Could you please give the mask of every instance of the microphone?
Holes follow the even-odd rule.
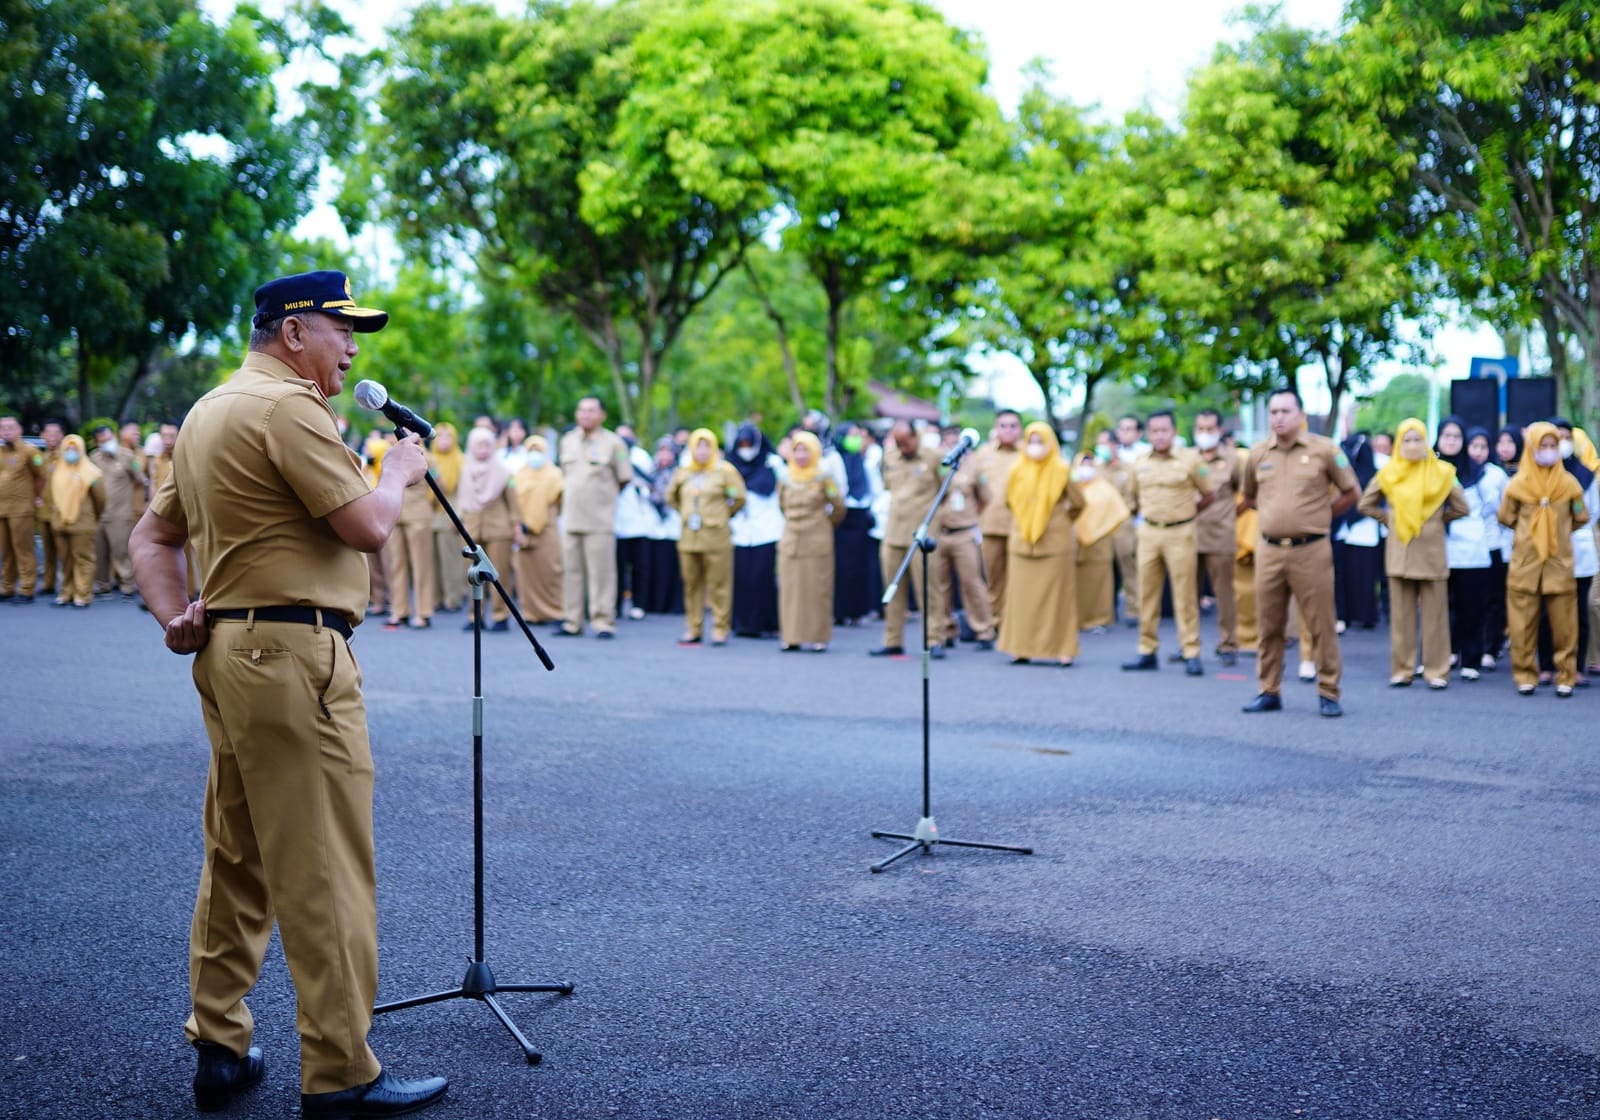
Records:
[[[411,430],[426,440],[432,438],[433,426],[406,407],[390,399],[385,388],[373,380],[362,380],[354,387],[353,394],[357,403],[367,409],[381,411],[396,427]]]
[[[964,455],[978,445],[980,441],[979,433],[974,429],[969,427],[962,431],[959,442],[946,453],[942,460],[942,466],[951,467],[959,463]]]

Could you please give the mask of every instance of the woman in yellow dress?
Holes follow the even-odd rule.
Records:
[[[1059,442],[1049,425],[1037,421],[1024,429],[1022,454],[1008,477],[1005,498],[1015,520],[1008,540],[1007,583],[998,648],[1010,655],[1013,664],[1039,659],[1053,659],[1063,666],[1071,666],[1080,652],[1075,570],[1077,543],[1074,521],[1086,506],[1084,495],[1060,453]]]
[[[511,482],[523,537],[516,553],[517,592],[520,608],[526,620],[531,622],[558,621],[563,617],[563,575],[560,532],[557,521],[563,495],[564,479],[560,469],[550,461],[547,442],[543,436],[535,435],[524,440],[525,461]]]
[[[834,529],[845,517],[846,507],[838,485],[830,476],[820,473],[823,450],[817,437],[806,430],[794,434],[789,454],[789,475],[779,483],[779,503],[785,526],[778,545],[779,613],[782,651],[824,652],[831,638],[834,594]]]

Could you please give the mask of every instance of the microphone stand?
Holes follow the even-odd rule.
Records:
[[[1033,848],[985,842],[966,841],[940,837],[931,811],[930,776],[930,644],[929,621],[931,614],[929,602],[921,603],[923,611],[921,631],[922,645],[922,814],[911,834],[878,830],[871,832],[871,837],[910,841],[906,845],[869,868],[872,873],[879,873],[901,858],[917,850],[931,856],[934,845],[942,845],[1033,854]],[[920,552],[923,596],[925,600],[932,594],[928,559],[938,543],[930,535],[931,523],[944,500],[964,452],[955,457],[926,515],[914,535],[913,546],[907,553],[882,599],[885,606],[893,601],[915,555]]]
[[[555,992],[566,996],[574,991],[573,983],[499,984],[485,958],[484,913],[484,785],[483,756],[484,700],[482,693],[482,660],[481,637],[484,619],[485,584],[492,586],[513,615],[547,671],[555,666],[501,583],[483,547],[473,539],[430,470],[424,478],[464,543],[462,555],[472,561],[467,573],[473,601],[473,701],[474,913],[474,949],[459,987],[379,1005],[373,1009],[375,1015],[411,1007],[456,999],[475,999],[485,1003],[520,1045],[530,1066],[542,1058],[495,997],[502,992]],[[396,431],[405,432],[407,426],[401,425]]]

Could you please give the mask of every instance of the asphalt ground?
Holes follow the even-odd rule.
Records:
[[[1254,667],[1126,674],[1132,631],[1088,637],[1077,667],[1015,666],[966,646],[932,667],[932,805],[941,836],[1034,847],[1033,855],[945,847],[867,872],[895,848],[871,829],[911,830],[921,813],[920,662],[867,659],[877,628],[841,629],[829,654],[780,654],[774,641],[680,649],[678,618],[624,622],[619,641],[548,638],[557,671],[545,673],[517,633],[485,635],[486,957],[501,984],[572,981],[574,995],[504,994],[502,1002],[544,1055],[533,1068],[484,1004],[463,999],[379,1016],[371,1043],[395,1073],[448,1075],[451,1093],[429,1117],[1176,1120],[1593,1117],[1600,1114],[1596,851],[1600,849],[1600,686],[1568,700],[1517,697],[1505,670],[1440,692],[1389,689],[1385,634],[1346,634],[1345,719],[1318,719],[1313,685],[1286,682],[1284,713],[1245,716]],[[198,869],[206,742],[187,662],[165,652],[153,621],[130,604],[103,602],[86,611],[0,606],[0,761],[0,1116],[190,1116],[185,939]],[[425,632],[358,631],[376,760],[382,1000],[455,987],[472,951],[471,642],[452,615]],[[252,1002],[268,1075],[229,1115],[289,1117],[299,1105],[293,993],[276,940]]]

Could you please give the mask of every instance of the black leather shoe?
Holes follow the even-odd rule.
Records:
[[[939,660],[946,659],[945,647],[941,646],[933,646],[929,651],[930,659]]]
[[[1155,653],[1147,653],[1139,655],[1133,659],[1122,663],[1122,670],[1139,671],[1155,670],[1159,668],[1159,663]]]
[[[1332,718],[1337,718],[1343,715],[1342,707],[1337,700],[1331,698],[1319,696],[1319,709],[1321,717]]]
[[[385,1117],[409,1113],[429,1106],[444,1096],[448,1086],[447,1080],[441,1077],[401,1080],[384,1071],[372,1083],[334,1092],[302,1095],[302,1116],[335,1120],[362,1117]]]
[[[553,636],[562,637],[580,637],[583,631],[570,629],[563,625],[553,631]]]
[[[1278,711],[1283,707],[1280,696],[1276,694],[1263,692],[1257,695],[1253,701],[1243,707],[1242,711],[1246,713],[1254,713]]]
[[[992,651],[995,647],[994,639],[979,639],[976,643],[976,649],[980,651]]]
[[[869,651],[868,656],[876,657],[897,656],[903,655],[905,651],[902,646],[884,646]]]
[[[1166,660],[1170,663],[1182,663],[1187,660],[1180,651],[1169,655]]]
[[[1185,671],[1188,676],[1202,676],[1204,672],[1202,660],[1198,657],[1186,659],[1185,664]]]
[[[196,1107],[201,1112],[215,1112],[226,1108],[230,1104],[232,1093],[249,1088],[261,1081],[264,1073],[264,1061],[259,1047],[251,1047],[243,1058],[222,1045],[206,1042],[195,1042],[199,1064],[192,1084]]]
[[[484,627],[485,630],[491,632],[505,632],[509,630],[509,619],[500,619]]]
[[[1237,659],[1237,655],[1231,651],[1223,651],[1217,654],[1220,664],[1226,667],[1232,667],[1236,665]]]

